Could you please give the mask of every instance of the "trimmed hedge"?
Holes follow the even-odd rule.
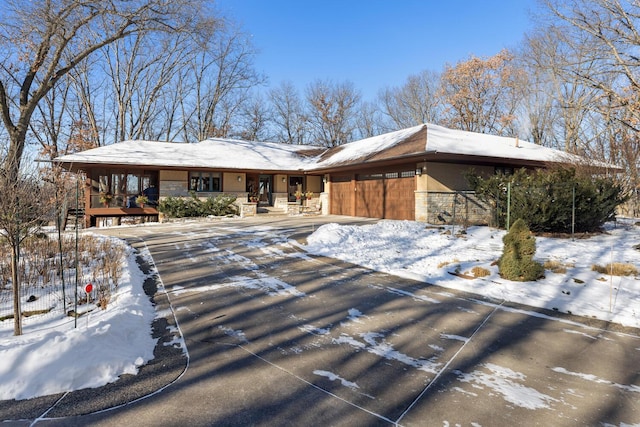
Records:
[[[219,216],[238,215],[238,208],[234,203],[237,198],[231,195],[222,194],[215,197],[210,197],[204,200],[198,199],[196,192],[190,192],[191,198],[179,197],[168,197],[160,200],[158,207],[158,211],[169,217],[175,218],[196,217]]]

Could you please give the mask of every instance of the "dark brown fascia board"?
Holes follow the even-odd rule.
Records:
[[[343,164],[330,167],[309,170],[307,174],[322,174],[335,173],[389,166],[396,166],[400,164],[429,162],[452,163],[468,165],[487,166],[508,166],[517,168],[521,167],[532,168],[546,168],[552,165],[565,165],[571,163],[563,162],[561,158],[557,161],[549,161],[518,159],[500,158],[488,156],[473,156],[465,154],[458,154],[431,152],[427,151],[418,155],[414,154],[395,158],[368,162],[364,162],[357,164]],[[595,168],[603,171],[616,172],[622,172],[623,168],[607,167],[604,166]]]
[[[135,164],[137,165],[116,163],[77,163],[59,162],[60,165],[67,170],[74,171],[80,170],[85,171],[90,169],[103,168],[139,170],[153,170],[192,171],[208,171],[212,170],[229,173],[243,173],[266,174],[273,174],[302,175],[306,172],[302,170],[284,170],[276,169],[272,170],[236,169],[227,169],[203,167],[169,166],[145,165]]]
[[[425,152],[418,155],[403,156],[391,159],[387,159],[356,164],[345,164],[324,168],[310,170],[306,173],[331,173],[356,170],[367,168],[391,166],[396,166],[402,164],[412,163],[433,162],[452,163],[483,166],[503,166],[526,167],[543,167],[548,166],[548,162],[537,161],[516,159],[506,159],[484,156],[475,156],[429,152]]]
[[[432,152],[427,151],[423,153],[352,164],[344,164],[323,168],[300,170],[283,170],[275,169],[271,170],[237,169],[223,169],[200,167],[141,165],[135,165],[112,163],[60,163],[65,169],[73,171],[97,168],[114,168],[156,170],[170,170],[191,171],[214,170],[222,172],[239,173],[270,174],[305,175],[321,175],[330,173],[343,172],[389,166],[396,166],[409,163],[436,162],[484,166],[505,166],[539,168],[547,167],[553,164],[559,165],[567,163],[560,161],[555,162],[500,158],[485,156],[477,156]],[[623,172],[622,168],[610,168],[602,167],[603,171],[607,170],[615,172]]]

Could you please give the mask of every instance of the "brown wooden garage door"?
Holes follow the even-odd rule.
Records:
[[[331,214],[352,215],[365,217],[404,220],[415,220],[415,191],[416,187],[414,171],[406,171],[404,172],[392,172],[356,175],[355,184],[345,176],[335,180],[332,176],[331,191]]]
[[[352,186],[351,176],[333,176],[331,180],[330,195],[330,208],[331,214],[354,216],[353,184]]]

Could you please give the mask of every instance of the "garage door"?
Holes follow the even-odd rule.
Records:
[[[341,177],[335,181],[332,176],[331,189],[331,214],[352,215],[365,217],[404,220],[415,220],[415,194],[416,185],[414,171],[405,171],[403,172],[391,172],[356,175],[355,188],[349,177]]]
[[[384,192],[385,196],[384,200],[385,212],[384,218],[402,220],[415,220],[415,198],[416,184],[415,171],[398,173],[396,177],[388,177],[384,179],[385,188]]]
[[[353,195],[354,192],[352,187],[351,176],[332,176],[330,191],[330,208],[331,214],[340,215],[346,215],[350,216],[353,215],[354,204]]]

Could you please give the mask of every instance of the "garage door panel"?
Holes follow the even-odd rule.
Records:
[[[353,203],[352,196],[353,190],[351,180],[344,182],[331,182],[330,201],[330,208],[331,214],[338,215],[353,215]]]
[[[384,206],[380,200],[380,195],[384,193],[384,185],[382,180],[365,180],[356,182],[356,216],[375,218],[384,218]]]
[[[386,179],[384,189],[384,204],[385,218],[389,219],[408,220],[415,220],[415,178],[411,177],[409,178],[400,178]]]

